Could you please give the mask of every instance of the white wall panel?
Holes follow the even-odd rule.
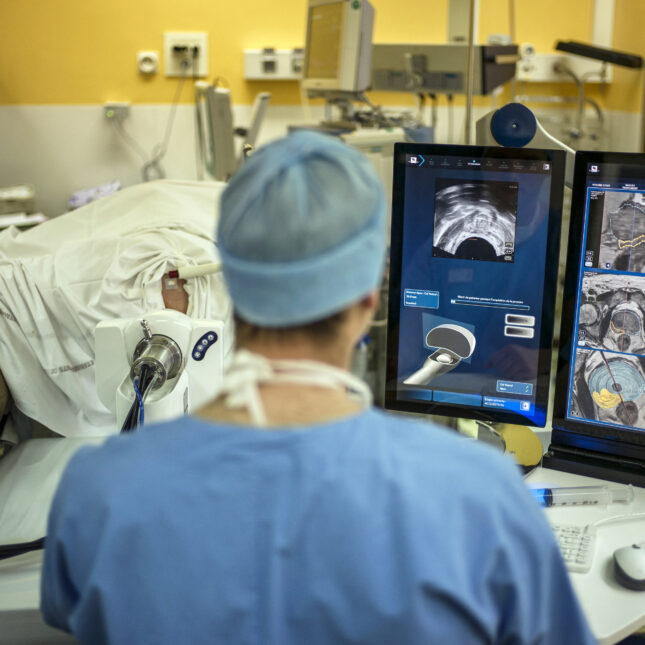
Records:
[[[124,187],[141,181],[141,159],[126,146],[103,115],[102,105],[83,106],[0,106],[0,187],[24,182],[36,185],[38,209],[51,217],[64,212],[70,195],[77,190],[119,180]],[[197,171],[193,106],[181,105],[178,109],[166,156],[162,164],[169,178],[197,179]],[[162,140],[170,107],[166,105],[135,105],[123,126],[142,148],[149,152]],[[319,122],[323,116],[322,108],[316,107],[306,112],[299,106],[270,106],[260,134],[259,145],[286,133],[289,125]],[[639,139],[640,118],[638,114],[614,112],[606,115],[609,146],[612,150],[636,151]],[[452,120],[452,137],[449,137],[449,123],[447,107],[440,107],[438,114],[438,131],[435,138],[438,143],[457,142],[463,137],[464,108],[456,108]],[[250,106],[237,106],[235,110],[235,125],[246,126],[250,113]],[[473,111],[476,119],[486,110],[480,108]]]

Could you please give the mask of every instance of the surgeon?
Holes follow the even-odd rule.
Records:
[[[375,311],[385,255],[385,205],[380,183],[365,158],[339,141],[319,134],[299,132],[256,151],[223,193],[217,236],[225,278],[236,312],[238,349],[218,397],[195,415],[143,429],[133,436],[112,437],[102,447],[86,448],[75,455],[61,481],[50,514],[42,580],[42,611],[46,620],[88,644],[246,644],[269,645],[549,643],[595,643],[576,600],[553,535],[511,460],[432,423],[392,416],[372,407],[368,387],[348,372],[352,351]]]

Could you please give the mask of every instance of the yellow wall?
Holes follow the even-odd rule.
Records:
[[[645,39],[643,35],[643,28],[645,24],[645,0],[616,0],[613,47],[619,50],[640,55],[645,59]],[[614,77],[604,105],[609,109],[641,112],[643,72],[614,66]]]
[[[210,79],[219,76],[228,80],[236,103],[251,103],[257,90],[271,90],[274,105],[300,102],[297,82],[248,82],[243,79],[243,49],[267,46],[286,48],[303,45],[306,0],[109,0],[0,0],[0,104],[93,104],[111,100],[126,100],[136,103],[170,103],[178,80],[163,77],[163,31],[208,31]],[[540,52],[548,52],[557,38],[590,40],[593,0],[516,0],[517,41],[531,41]],[[445,42],[448,0],[372,0],[376,10],[375,42]],[[640,36],[645,19],[645,0],[616,0],[614,47],[645,55],[645,40]],[[634,82],[635,72],[614,69],[616,81],[601,98],[608,108],[640,111],[640,84]],[[481,0],[480,41],[491,33],[508,33],[508,0]],[[141,77],[136,70],[136,53],[140,50],[159,50],[162,71],[152,78]],[[377,94],[374,99],[384,103],[404,103],[404,96]],[[181,99],[185,102],[193,100],[186,88]],[[562,91],[559,85],[553,93]]]

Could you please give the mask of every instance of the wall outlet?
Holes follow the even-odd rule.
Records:
[[[157,73],[159,65],[159,55],[157,51],[139,51],[137,54],[137,69],[141,74],[152,75]]]
[[[104,115],[107,120],[116,120],[121,121],[130,115],[130,102],[106,102],[104,105]]]
[[[208,75],[208,36],[206,32],[164,32],[165,76],[193,76],[204,77]]]

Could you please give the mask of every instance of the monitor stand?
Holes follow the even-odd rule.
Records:
[[[469,421],[462,419],[458,425],[461,432],[465,429],[461,426],[465,422],[471,424],[471,430],[464,433],[496,448],[502,452],[512,455],[515,460],[526,473],[536,467],[541,461],[543,453],[542,443],[536,433],[527,426],[476,421]]]
[[[506,452],[507,448],[506,442],[503,436],[495,426],[499,426],[500,424],[487,423],[480,421],[476,421],[476,431],[477,429],[476,439],[493,446],[502,452]]]

